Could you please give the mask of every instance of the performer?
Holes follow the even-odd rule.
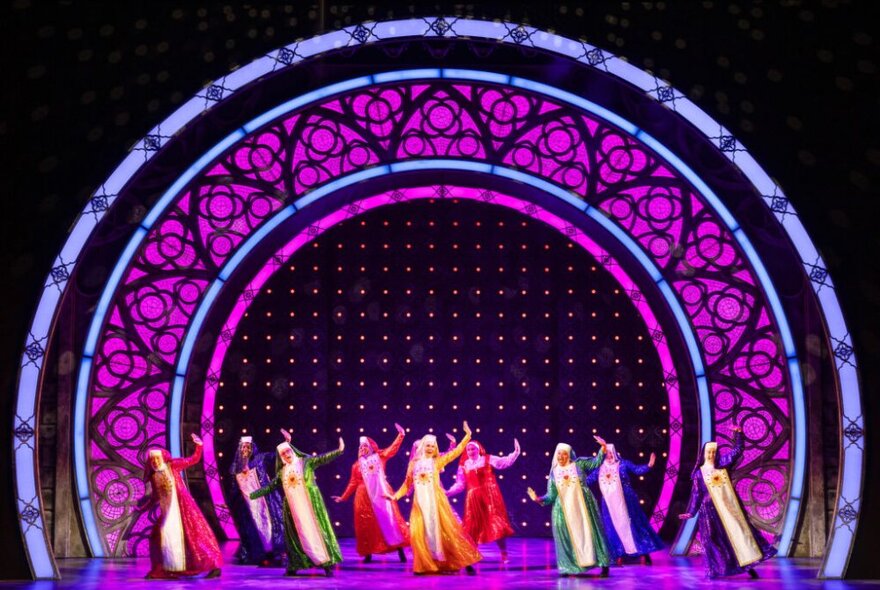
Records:
[[[405,481],[397,493],[386,497],[396,501],[408,493],[409,489],[414,489],[414,499],[410,517],[410,532],[415,574],[430,574],[454,572],[463,568],[471,575],[476,573],[473,564],[479,561],[482,557],[474,543],[463,530],[440,484],[439,474],[444,467],[460,456],[472,436],[466,421],[463,426],[465,437],[452,452],[439,454],[436,437],[428,434],[422,438],[409,464]]]
[[[606,444],[602,438],[593,436],[601,446],[601,452],[594,458],[577,458],[569,444],[559,443],[554,453],[548,483],[548,492],[540,498],[530,486],[526,491],[532,500],[542,505],[553,504],[552,515],[552,526],[558,569],[563,576],[580,574],[593,567],[601,567],[600,577],[608,577],[609,555],[595,500],[585,481],[586,475],[599,467],[604,459]]]
[[[270,484],[274,476],[274,453],[270,452],[260,453],[251,436],[242,436],[239,441],[235,456],[229,472],[232,477],[231,488],[229,498],[230,510],[240,535],[240,544],[235,556],[237,563],[270,566],[274,559],[283,553],[284,546],[282,498],[278,490],[258,500],[250,500],[250,493]]]
[[[662,549],[664,545],[649,523],[639,504],[639,500],[631,484],[631,475],[636,476],[646,474],[656,462],[656,455],[652,452],[647,465],[636,465],[629,461],[620,458],[613,444],[607,444],[605,458],[598,470],[591,471],[587,477],[587,484],[597,483],[602,495],[601,509],[604,528],[611,558],[621,563],[624,556],[637,557],[641,555],[646,566],[651,564],[650,552]]]
[[[520,455],[520,447],[518,441],[514,439],[514,452],[505,458],[487,454],[484,448],[479,442],[472,440],[466,444],[465,453],[461,458],[456,477],[456,483],[445,492],[448,497],[454,496],[467,488],[464,519],[462,525],[464,530],[476,544],[496,542],[500,550],[502,563],[509,563],[505,538],[513,534],[505,503],[495,477],[494,470],[502,470],[511,467]]]
[[[409,532],[406,522],[401,515],[397,503],[387,500],[385,496],[391,494],[392,490],[386,479],[385,465],[389,459],[397,454],[405,436],[405,430],[399,424],[395,424],[398,434],[390,446],[381,450],[373,439],[366,437],[360,437],[357,461],[353,464],[349,483],[341,496],[331,496],[336,503],[348,500],[354,493],[354,520],[357,552],[364,557],[364,563],[370,563],[374,554],[381,554],[396,551],[401,562],[406,562],[406,556],[402,547],[409,545]]]
[[[280,486],[284,493],[283,516],[288,563],[285,575],[296,576],[299,570],[318,567],[323,568],[328,577],[333,575],[333,566],[342,561],[339,546],[332,528],[321,493],[315,481],[314,470],[340,456],[344,449],[344,441],[340,437],[338,449],[318,456],[307,455],[290,444],[290,434],[282,429],[286,442],[277,445],[276,475],[272,482],[249,495],[252,500],[264,497]]]
[[[717,442],[708,442],[704,445],[701,459],[692,472],[692,491],[687,512],[680,515],[680,519],[689,519],[697,514],[700,537],[703,546],[708,578],[714,578],[747,572],[753,578],[759,577],[753,566],[775,555],[776,551],[751,524],[727,472],[743,454],[744,440],[741,428],[734,427],[733,449],[726,453],[718,453]]]
[[[196,446],[193,454],[187,458],[172,459],[168,450],[155,448],[149,450],[148,461],[144,469],[144,481],[151,484],[150,506],[158,505],[161,511],[150,537],[150,549],[151,569],[146,579],[166,579],[193,576],[205,573],[211,578],[221,576],[222,558],[217,540],[184,483],[181,475],[182,471],[197,463],[202,457],[202,440],[193,433],[192,439]]]

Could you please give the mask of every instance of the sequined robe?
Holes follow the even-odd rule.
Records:
[[[568,469],[557,466],[551,471],[547,493],[537,499],[543,505],[552,505],[552,526],[558,570],[564,574],[578,574],[594,567],[608,567],[610,560],[604,530],[594,496],[586,485],[586,475],[598,468],[604,459],[604,453],[600,452],[596,458],[578,458],[568,463]],[[566,495],[579,503],[572,506],[566,506]],[[579,504],[582,498],[583,504]]]
[[[230,511],[240,536],[240,543],[235,555],[236,562],[244,564],[258,564],[271,552],[283,553],[285,547],[283,517],[283,500],[277,491],[267,495],[257,502],[264,502],[268,510],[271,531],[261,530],[266,527],[266,522],[256,522],[250,499],[244,496],[246,488],[242,489],[240,479],[243,475],[243,470],[230,469],[228,498]],[[269,485],[274,476],[274,453],[266,452],[264,453],[255,453],[248,461],[249,476],[256,478],[255,489]],[[264,539],[268,532],[271,539],[271,548],[267,549]]]
[[[441,469],[460,456],[471,437],[467,434],[454,450],[435,457],[412,460],[408,468],[405,482],[393,496],[396,501],[413,489],[413,504],[410,516],[411,545],[414,558],[414,574],[430,574],[457,571],[481,560],[482,556],[474,543],[464,531],[452,509],[440,483],[439,473]]]
[[[647,465],[636,465],[627,460],[618,460],[616,464],[609,466],[604,463],[597,469],[587,475],[587,484],[597,484],[602,495],[601,510],[609,552],[612,559],[617,559],[625,555],[633,556],[646,554],[662,549],[665,545],[650,525],[631,483],[631,477],[646,474],[651,468]],[[623,496],[624,503],[615,502],[613,494],[619,489]],[[626,526],[629,530],[617,532],[620,526]],[[632,545],[628,547],[630,539],[623,540],[627,534],[631,537]]]
[[[329,567],[342,561],[340,550],[322,495],[315,481],[314,469],[326,464],[340,456],[342,451],[336,450],[317,456],[310,456],[294,448],[295,456],[302,461],[302,470],[301,479],[283,481],[285,473],[284,465],[279,457],[276,461],[276,476],[268,485],[252,493],[251,499],[260,498],[279,488],[284,491],[283,510],[284,530],[288,560],[287,573],[294,573],[299,570],[317,567]],[[315,526],[319,529],[327,559],[322,563],[315,563],[309,555],[297,528],[296,518],[313,518]],[[297,485],[304,486],[311,512],[307,514],[294,513],[289,502],[288,487]]]
[[[478,544],[493,542],[511,536],[514,532],[509,519],[505,503],[494,473],[496,469],[502,470],[508,468],[516,461],[518,453],[503,457],[485,454],[481,454],[476,461],[467,458],[459,467],[455,483],[446,493],[450,497],[466,489],[465,512],[462,525],[466,533]]]
[[[354,494],[354,522],[357,552],[362,556],[392,552],[409,544],[409,529],[399,510],[397,503],[383,498],[384,493],[390,495],[394,492],[386,480],[385,465],[388,460],[397,454],[405,435],[399,434],[389,447],[359,458],[353,465],[349,482],[341,497],[345,501]]]
[[[151,567],[149,578],[171,578],[196,575],[209,572],[222,566],[222,558],[217,539],[184,483],[181,475],[184,470],[198,463],[202,455],[202,445],[196,445],[194,453],[186,458],[172,459],[167,450],[162,450],[166,468],[174,483],[165,478],[166,473],[155,472],[150,464],[145,466],[145,480],[151,483],[150,505],[160,507],[159,516],[150,536],[150,551]],[[175,493],[183,532],[184,556],[177,555],[175,561],[185,564],[183,570],[171,571],[165,567],[166,560],[163,555],[162,531],[169,513],[172,489]]]
[[[734,493],[732,511],[735,516],[738,512],[740,529],[750,535],[755,545],[751,547],[756,555],[750,563],[740,563],[737,553],[720,515],[708,490],[701,465],[692,472],[692,490],[687,513],[697,516],[700,538],[703,548],[707,573],[710,577],[729,576],[741,573],[776,554],[776,549],[769,544],[749,520],[740,500]],[[724,479],[729,477],[728,473],[743,453],[744,438],[742,432],[736,432],[731,450],[725,453],[716,452],[714,475],[719,485],[725,484]],[[751,541],[747,537],[744,541],[751,545]]]

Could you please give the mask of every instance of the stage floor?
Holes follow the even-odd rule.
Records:
[[[400,564],[396,555],[376,556],[372,564],[364,565],[356,554],[353,539],[341,539],[344,562],[337,569],[333,578],[326,578],[320,570],[309,571],[295,578],[282,577],[283,569],[226,565],[220,578],[208,580],[151,581],[143,579],[150,566],[147,559],[67,559],[58,561],[63,580],[55,582],[36,582],[0,583],[2,587],[40,590],[54,588],[85,590],[108,590],[121,587],[127,590],[190,588],[225,588],[239,590],[273,588],[315,588],[387,590],[404,590],[408,588],[428,588],[448,590],[481,588],[498,589],[506,588],[528,590],[537,588],[572,589],[607,588],[617,590],[651,587],[657,590],[682,590],[693,587],[713,588],[717,587],[763,589],[828,588],[836,589],[880,587],[880,582],[821,581],[814,578],[820,561],[808,559],[775,559],[757,568],[762,578],[753,581],[744,575],[722,580],[706,580],[701,558],[671,558],[662,552],[654,554],[654,566],[630,565],[612,567],[609,579],[597,578],[597,574],[565,578],[559,576],[555,569],[552,540],[514,538],[509,541],[511,564],[500,564],[498,549],[493,545],[483,547],[484,560],[477,565],[478,575],[413,576],[410,563]],[[230,558],[237,544],[227,543],[223,552]]]

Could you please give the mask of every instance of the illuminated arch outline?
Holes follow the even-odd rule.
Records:
[[[315,104],[326,106],[353,91],[391,83],[409,83],[420,87],[433,78],[460,85],[474,81],[513,87],[546,97],[588,113],[599,121],[612,124],[621,132],[635,138],[665,158],[659,161],[669,165],[687,180],[718,218],[711,222],[726,225],[731,243],[738,242],[756,277],[752,277],[770,300],[763,312],[776,320],[783,345],[792,388],[790,393],[795,409],[794,416],[788,415],[796,443],[793,460],[793,476],[787,482],[788,501],[783,510],[785,518],[781,545],[790,539],[797,519],[799,500],[791,491],[801,489],[803,484],[804,442],[802,391],[792,338],[778,299],[760,260],[736,221],[710,189],[693,171],[653,138],[626,120],[596,104],[564,91],[526,79],[489,72],[459,69],[416,69],[370,75],[342,81],[288,101],[257,117],[222,140],[171,186],[153,207],[118,260],[93,318],[86,342],[77,394],[77,412],[74,417],[75,431],[85,432],[85,412],[79,413],[91,399],[93,384],[90,375],[100,344],[105,371],[113,366],[112,358],[120,351],[118,346],[107,345],[108,329],[104,324],[123,276],[131,276],[130,266],[136,253],[146,256],[140,245],[150,236],[156,237],[157,222],[165,223],[172,203],[190,202],[190,193],[184,189],[191,180],[201,178],[200,173],[227,175],[225,160],[217,160],[221,153],[237,162],[237,156],[230,155],[232,148],[241,149],[241,142],[274,125],[286,126]],[[317,182],[318,188],[298,187],[295,191],[303,196],[296,203],[300,209],[347,183],[379,177],[389,173],[426,169],[425,160],[418,159],[397,161],[382,165],[380,160],[370,163],[368,157],[352,168],[363,168],[365,163],[372,166],[342,178],[342,168]],[[475,158],[458,162],[455,167],[485,174],[496,174],[531,184],[576,206],[579,202],[576,192],[564,190],[545,180],[499,165],[492,165]],[[179,419],[186,368],[191,347],[181,346],[176,372],[167,378],[173,382],[168,414],[159,419],[166,425],[165,433],[179,431]],[[105,503],[112,494],[98,494],[87,472],[88,463],[85,452],[89,437],[74,439],[78,488],[83,510],[91,510],[96,498]],[[273,224],[269,222],[261,225],[246,242],[240,244],[221,261],[220,279],[228,278],[250,249],[271,231]],[[590,207],[587,211],[612,232],[643,265],[647,257],[640,246],[626,239],[626,234]],[[698,359],[707,352],[689,347],[696,374],[702,409],[708,408],[707,377]],[[682,528],[673,550],[684,553],[692,537],[695,521],[689,521]],[[92,546],[103,546],[107,533],[99,536],[98,528],[86,528]],[[184,329],[192,338],[191,323],[207,310],[195,303],[195,313],[186,320]],[[256,145],[249,144],[248,164],[256,151],[263,151],[264,134]],[[169,441],[172,454],[180,454],[179,439],[171,436]],[[220,281],[211,286],[211,292],[202,291],[209,300],[220,287]],[[324,133],[322,144],[336,142],[324,132],[313,130],[314,134]],[[712,421],[703,419],[700,427],[710,433]],[[164,351],[171,357],[177,352],[173,346]],[[554,107],[552,101],[540,105],[540,109]],[[299,113],[281,124],[281,118]],[[160,353],[161,344],[154,344],[155,353]],[[103,475],[116,476],[115,472],[104,471]],[[687,298],[683,291],[678,294],[684,302]],[[105,485],[116,485],[113,480],[105,480]],[[669,283],[662,283],[661,288],[669,289]],[[704,432],[702,438],[706,441],[710,436]],[[708,382],[708,387],[716,387],[715,382]],[[131,360],[122,355],[124,364]],[[161,241],[153,245],[161,248]],[[140,528],[134,523],[135,532]],[[765,401],[765,407],[773,405]]]
[[[14,430],[17,499],[23,534],[32,570],[37,578],[54,577],[55,568],[44,530],[35,460],[36,402],[44,349],[60,298],[86,239],[129,179],[181,127],[212,105],[205,97],[219,87],[221,99],[260,76],[339,47],[392,38],[465,36],[525,45],[562,55],[626,80],[690,121],[708,138],[747,176],[789,235],[802,260],[824,314],[835,356],[841,400],[842,422],[840,486],[834,521],[821,574],[838,578],[845,570],[858,520],[862,480],[862,442],[864,434],[856,361],[840,308],[823,263],[784,195],[731,134],[664,82],[591,45],[518,25],[480,21],[436,18],[359,25],[282,48],[224,78],[181,107],[139,143],[96,194],[73,229],[54,266],[39,303],[22,358]]]

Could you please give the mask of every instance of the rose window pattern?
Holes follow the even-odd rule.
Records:
[[[732,423],[744,426],[746,450],[734,480],[749,512],[768,537],[780,533],[791,473],[791,387],[779,330],[767,299],[736,238],[698,192],[654,152],[624,132],[573,107],[526,90],[470,81],[415,81],[376,86],[327,99],[270,122],[226,151],[185,187],[148,232],[114,296],[96,345],[88,399],[88,476],[99,527],[111,556],[142,551],[150,517],[136,508],[144,492],[142,468],[148,446],[168,446],[168,433],[169,398],[181,345],[204,293],[242,242],[279,209],[333,179],[374,166],[430,158],[477,161],[518,170],[562,187],[600,210],[631,236],[655,263],[684,308],[702,352],[717,438],[723,445]]]

